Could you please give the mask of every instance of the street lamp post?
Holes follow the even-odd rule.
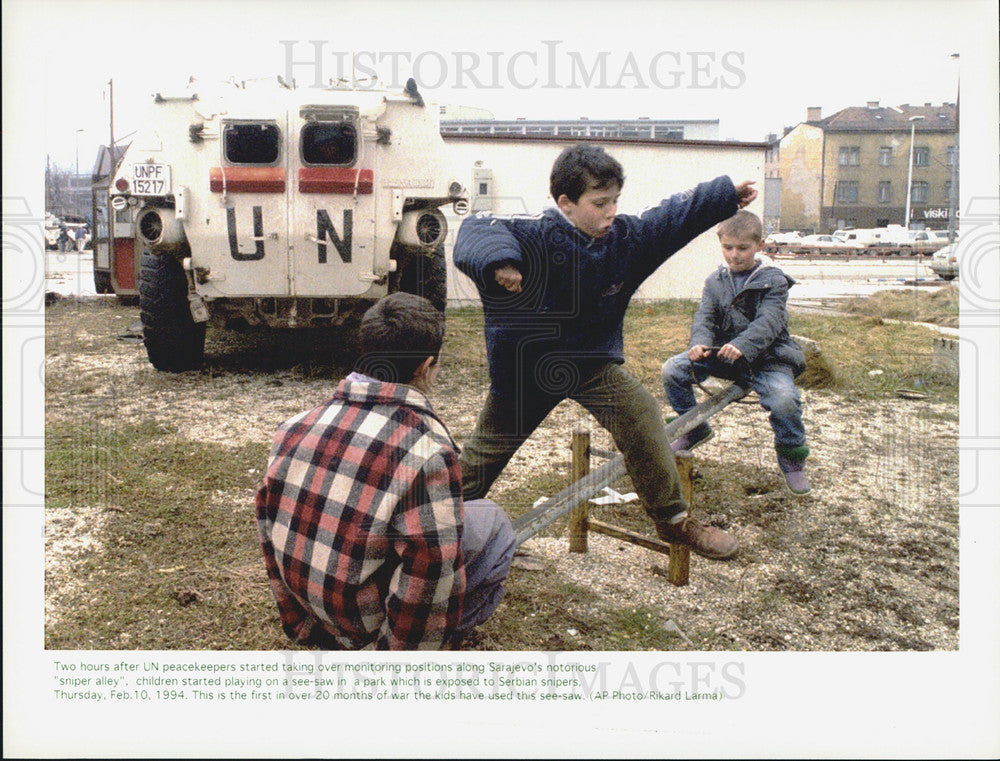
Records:
[[[909,157],[907,187],[905,212],[904,221],[904,228],[909,231],[910,223],[912,188],[912,178],[914,150],[915,126],[915,122],[925,118],[921,115],[916,115],[909,118],[911,125],[911,133]]]
[[[76,167],[75,174],[79,176],[79,136],[81,132],[85,131],[82,127],[76,130],[75,138],[76,136]]]
[[[955,113],[955,133],[952,158],[951,175],[951,187],[949,195],[949,208],[948,239],[949,243],[955,243],[957,228],[958,189],[959,163],[959,120],[960,98],[960,78],[956,94]],[[959,53],[953,53],[950,58],[957,61],[959,57]]]
[[[80,133],[85,131],[82,127],[75,130],[76,146],[76,162],[75,173],[70,188],[70,198],[74,214],[79,214],[82,210],[78,200],[79,176],[79,137]]]

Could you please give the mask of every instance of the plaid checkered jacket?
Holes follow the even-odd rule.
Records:
[[[422,393],[409,385],[355,381],[352,376],[340,383],[334,396],[324,404],[284,422],[275,434],[265,481],[256,498],[257,517],[266,566],[285,632],[293,641],[333,649],[434,649],[450,644],[461,613],[465,587],[465,573],[460,550],[463,517],[458,449]]]

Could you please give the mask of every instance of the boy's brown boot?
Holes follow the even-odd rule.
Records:
[[[732,557],[737,552],[738,544],[735,538],[723,530],[703,524],[692,517],[688,516],[676,523],[660,522],[655,524],[658,536],[667,543],[686,545],[693,551],[703,556],[714,559],[724,559]]]

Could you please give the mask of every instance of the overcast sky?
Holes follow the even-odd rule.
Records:
[[[629,117],[720,119],[720,137],[756,141],[804,119],[806,106],[822,106],[824,115],[874,99],[886,105],[955,101],[960,65],[949,56],[967,43],[977,15],[996,12],[990,4],[936,1],[903,3],[857,2],[568,2],[414,3],[176,0],[168,5],[139,4],[125,0],[5,2],[5,86],[26,78],[43,88],[39,100],[43,152],[63,166],[74,166],[78,146],[81,168],[90,167],[98,144],[109,140],[107,82],[114,79],[116,137],[133,131],[151,92],[184,84],[192,74],[203,80],[283,75],[290,70],[300,86],[351,74],[374,72],[387,81],[416,74],[429,101],[485,107],[499,118]],[[5,120],[30,118],[5,99]]]

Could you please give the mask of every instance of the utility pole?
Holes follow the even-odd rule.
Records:
[[[109,147],[112,158],[112,167],[114,167],[114,145],[115,141],[114,134],[114,119],[113,96],[113,78],[108,81],[109,87],[109,109],[110,117],[109,121],[110,135]]]
[[[951,186],[949,196],[949,208],[948,239],[949,243],[954,243],[957,233],[957,220],[959,169],[959,130],[960,108],[960,76],[956,95],[955,112],[955,131],[951,171]],[[952,53],[951,58],[957,61],[959,57],[959,53]]]
[[[912,189],[912,179],[914,150],[915,128],[916,121],[922,120],[924,118],[921,114],[909,118],[911,125],[911,133],[909,157],[906,202],[904,221],[904,229],[909,230],[910,224]]]

